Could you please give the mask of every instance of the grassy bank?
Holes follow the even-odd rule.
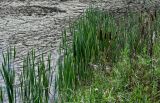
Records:
[[[118,17],[111,13],[102,11],[97,8],[89,8],[85,13],[80,19],[70,26],[70,30],[68,31],[72,37],[72,43],[67,39],[67,35],[66,30],[63,34],[63,40],[61,44],[60,54],[64,55],[59,62],[58,75],[58,79],[59,101],[65,103],[65,102],[82,103],[80,102],[89,103],[97,103],[130,102],[147,103],[160,102],[158,98],[160,97],[159,91],[160,75],[160,64],[159,58],[160,56],[159,52],[160,48],[159,42],[160,22],[160,16],[159,11],[153,10],[134,12],[130,11],[124,15],[120,17]]]

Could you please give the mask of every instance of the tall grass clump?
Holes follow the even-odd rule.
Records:
[[[6,89],[9,103],[15,103],[16,99],[16,92],[14,87],[15,83],[15,72],[13,63],[14,63],[15,56],[16,52],[15,51],[15,47],[14,50],[10,49],[7,50],[7,53],[3,54],[3,60],[4,60],[2,64],[2,68],[0,70],[1,74],[6,85]],[[2,89],[1,92],[2,94]]]
[[[33,50],[30,54],[29,52],[27,56],[24,60],[23,65],[23,69],[21,73],[20,80],[20,93],[22,101],[28,101],[30,103],[48,103],[49,101],[49,94],[51,83],[51,70],[50,59],[50,55],[48,58],[47,65],[46,65],[44,60],[43,53],[41,59],[39,60],[37,65],[35,64],[36,62],[35,53]]]
[[[15,67],[14,60],[16,56],[16,51],[14,47],[14,50],[10,49],[6,52],[8,53],[3,54],[3,58],[4,60],[2,64],[1,73],[2,76],[5,83],[5,88],[1,88],[0,91],[0,102],[4,103],[3,102],[5,99],[5,102],[12,103],[21,103],[19,102],[26,103],[50,103],[52,99],[53,95],[53,93],[51,96],[52,89],[51,91],[51,86],[53,86],[52,75],[51,59],[51,55],[48,55],[48,60],[44,59],[43,53],[39,59],[37,59],[35,55],[35,51],[33,50],[27,54],[28,55],[24,58],[22,70],[20,73],[20,75],[16,75],[16,68],[13,67]],[[9,99],[6,99],[5,94],[7,94],[7,98]]]
[[[84,15],[71,25],[68,31],[66,29],[63,33],[62,38],[63,38],[60,49],[60,53],[62,57],[59,61],[58,75],[58,79],[59,97],[61,101],[66,102],[76,102],[80,101],[87,102],[100,102],[104,103],[109,102],[134,102],[143,103],[158,102],[159,92],[159,52],[159,30],[160,26],[159,11],[154,9],[152,10],[147,9],[140,11],[129,11],[120,17],[111,12],[103,11],[97,8],[89,8],[84,14]],[[70,33],[72,42],[67,40]]]
[[[106,59],[108,64],[111,64],[116,61],[118,51],[115,49],[118,49],[115,41],[116,37],[116,25],[112,15],[106,14],[105,14],[101,11],[93,9],[88,9],[82,17],[76,22],[72,25],[70,27],[69,33],[71,34],[72,38],[72,43],[70,44],[68,43],[67,36],[67,31],[63,31],[63,38],[61,46],[60,54],[64,57],[60,60],[59,65],[59,79],[58,77],[60,91],[66,90],[72,92],[73,92],[74,89],[78,88],[79,85],[90,84],[93,78],[93,71],[91,66],[98,63],[99,60],[100,62],[101,57],[106,56],[102,59]]]

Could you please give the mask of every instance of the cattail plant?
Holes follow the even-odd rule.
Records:
[[[3,58],[2,69],[1,67],[0,71],[5,83],[7,94],[8,99],[9,103],[15,103],[16,99],[16,94],[15,96],[16,92],[14,87],[15,83],[15,74],[14,65],[13,65],[16,53],[15,48],[14,49],[14,50],[11,49],[13,48],[9,49],[8,48],[7,53],[4,54],[3,52]]]
[[[72,37],[72,41],[71,48],[68,44],[67,36],[67,32],[66,29],[63,33],[62,38],[63,39],[61,45],[60,54],[64,56],[62,58],[59,62],[59,67],[58,69],[59,73],[58,78],[59,84],[58,82],[59,89],[63,94],[62,90],[67,90],[66,94],[70,96],[70,95],[79,85],[90,84],[89,82],[91,82],[93,78],[93,71],[91,67],[88,64],[93,63],[99,59],[100,52],[105,52],[106,54],[106,59],[108,59],[108,61],[114,61],[116,52],[113,55],[109,53],[113,53],[115,48],[112,45],[117,46],[115,42],[116,41],[116,37],[115,33],[116,33],[115,29],[116,29],[114,21],[112,17],[106,14],[101,13],[101,11],[95,10],[91,8],[86,11],[85,15],[82,16],[78,21],[73,24],[72,28],[70,28],[70,33]],[[69,98],[67,98],[67,101],[69,101]]]
[[[43,53],[40,60],[36,66],[35,63],[36,61],[35,57],[35,53],[33,49],[32,52],[28,54],[27,58],[24,60],[22,74],[21,72],[20,82],[21,98],[23,102],[37,103],[48,103],[50,98],[49,97],[50,88],[51,82],[51,72],[50,55],[48,58],[47,67],[44,60]]]
[[[158,16],[157,11],[139,11],[135,12],[131,11],[127,11],[127,14],[117,18],[113,13],[105,12],[96,8],[87,9],[83,16],[81,17],[75,22],[70,26],[69,31],[65,30],[62,34],[62,42],[60,48],[60,55],[63,55],[59,61],[58,68],[58,86],[60,100],[67,102],[73,102],[72,97],[77,89],[79,87],[83,86],[88,85],[92,83],[92,79],[94,79],[94,75],[93,75],[95,71],[91,65],[97,64],[97,69],[103,71],[106,66],[108,65],[112,67],[118,63],[122,60],[124,55],[123,52],[126,51],[125,55],[125,59],[127,59],[127,65],[130,65],[125,68],[121,67],[122,70],[111,70],[111,72],[116,72],[120,74],[115,73],[112,78],[117,78],[117,80],[122,77],[124,83],[128,83],[126,87],[123,87],[129,92],[133,93],[133,96],[139,96],[143,92],[137,89],[147,85],[151,88],[147,92],[151,93],[152,88],[151,84],[154,79],[155,72],[150,73],[153,69],[154,72],[153,66],[153,60],[154,56],[155,48],[159,50],[157,42],[155,40],[158,35],[159,31],[159,20]],[[72,36],[72,40],[71,44],[68,43],[67,36],[68,31]],[[146,95],[146,99],[143,101],[147,101],[150,96]],[[131,95],[131,101],[135,99]],[[121,85],[121,87],[116,89],[120,90],[119,89],[124,86]],[[146,64],[142,63],[146,62]],[[142,76],[147,75],[149,76]]]
[[[33,50],[27,54],[27,56],[24,60],[21,74],[19,78],[19,81],[16,81],[17,84],[15,84],[15,80],[18,76],[17,77],[15,76],[14,61],[16,53],[15,47],[13,51],[13,49],[8,49],[7,53],[3,54],[3,58],[4,60],[2,64],[2,67],[0,71],[5,83],[5,85],[6,89],[5,87],[2,93],[2,87],[0,90],[0,102],[4,103],[3,102],[5,98],[4,95],[7,94],[8,100],[7,102],[12,103],[22,102],[27,103],[49,103],[49,102],[51,98],[50,94],[50,90],[52,83],[52,79],[51,81],[52,76],[51,61],[51,55],[49,55],[47,60],[45,61],[43,54],[40,56],[42,56],[41,58],[37,60],[35,55],[35,51]]]

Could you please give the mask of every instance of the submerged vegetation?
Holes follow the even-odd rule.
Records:
[[[116,102],[125,103],[159,103],[160,93],[160,37],[160,12],[156,10],[137,11],[137,12],[130,11],[122,16],[119,17],[111,12],[103,11],[97,8],[88,8],[84,14],[67,29],[62,34],[62,40],[59,51],[60,53],[60,57],[58,63],[58,71],[55,82],[53,79],[51,61],[51,55],[49,55],[46,62],[42,53],[41,58],[37,59],[35,56],[35,51],[33,50],[29,52],[23,62],[23,66],[18,76],[17,76],[15,71],[14,60],[16,57],[16,52],[15,48],[9,50],[3,54],[3,62],[0,71],[6,87],[0,87],[0,103],[5,103],[6,101],[10,103],[50,103],[54,102],[63,103],[112,103]],[[56,101],[50,101],[53,100],[55,95]],[[52,87],[54,83],[56,87]],[[72,35],[69,38],[68,35]],[[50,88],[56,88],[53,90]]]

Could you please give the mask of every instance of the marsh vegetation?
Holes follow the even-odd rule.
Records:
[[[12,49],[3,54],[3,62],[0,70],[5,83],[5,87],[0,89],[0,103],[5,101],[6,97],[9,103],[15,103],[19,102],[28,103],[50,103],[52,98],[58,103],[82,103],[112,103],[116,102],[121,103],[132,103],[136,102],[141,103],[159,103],[160,93],[160,52],[159,54],[160,46],[160,34],[160,11],[155,9],[151,10],[133,11],[129,11],[121,16],[120,17],[111,12],[104,11],[97,8],[91,7],[85,11],[83,15],[76,21],[69,26],[69,28],[64,30],[62,34],[62,41],[59,48],[59,52],[60,56],[57,69],[56,80],[54,81],[53,80],[50,56],[49,54],[48,59],[46,62],[42,54],[38,61],[35,57],[35,50],[30,51],[25,59],[24,57],[23,67],[18,80],[18,86],[15,82],[14,60],[16,55],[16,50]],[[53,92],[51,88],[53,81],[55,85]]]
[[[160,69],[159,60],[159,51],[158,53],[160,47],[159,42],[159,28],[160,26],[159,11],[155,9],[153,10],[133,11],[129,11],[118,18],[115,14],[109,12],[105,12],[96,8],[89,8],[82,17],[71,26],[69,31],[71,35],[72,39],[72,43],[67,39],[66,32],[63,33],[63,41],[61,47],[60,53],[64,55],[62,61],[59,61],[58,75],[58,79],[59,101],[64,102],[69,102],[102,103],[110,103],[117,102],[124,103],[128,102],[149,103],[159,103],[159,79],[159,67]]]

